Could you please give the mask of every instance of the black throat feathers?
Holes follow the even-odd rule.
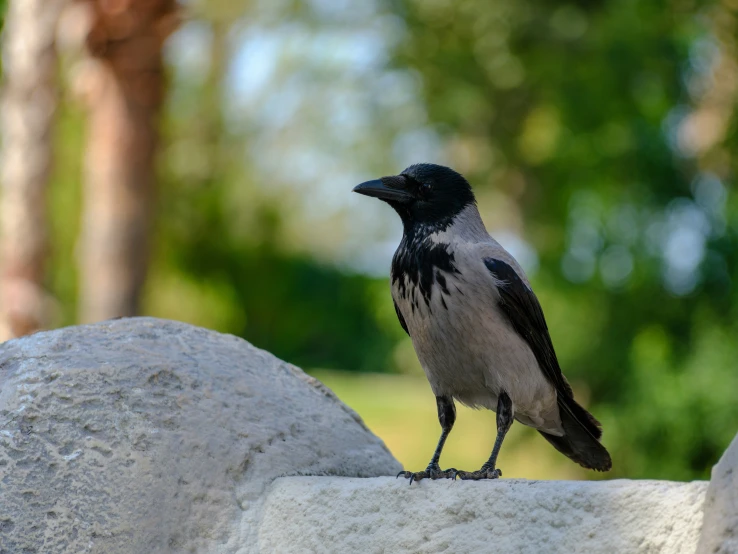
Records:
[[[444,274],[461,274],[454,262],[454,254],[450,251],[449,244],[442,242],[434,242],[430,236],[440,230],[434,227],[420,226],[413,226],[412,230],[406,228],[399,246],[393,257],[391,269],[391,276],[392,286],[396,285],[401,298],[411,300],[413,312],[417,307],[417,297],[412,289],[417,289],[425,303],[429,308],[434,283],[438,283],[442,295],[441,300],[443,306],[447,307],[443,295],[450,295],[446,278]]]

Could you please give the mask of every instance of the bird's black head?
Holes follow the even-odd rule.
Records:
[[[395,209],[402,219],[406,229],[419,225],[431,227],[445,228],[464,208],[476,202],[470,185],[463,176],[447,167],[431,164],[415,164],[404,170],[400,175],[387,177],[363,183],[355,187],[353,191],[364,195],[378,198],[386,202]]]

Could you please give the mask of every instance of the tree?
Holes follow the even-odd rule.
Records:
[[[16,0],[9,3],[3,38],[4,84],[2,103],[2,203],[0,215],[0,341],[35,331],[48,324],[51,301],[44,289],[45,263],[47,255],[46,191],[53,158],[53,125],[57,102],[57,56],[55,46],[56,27],[62,0]]]
[[[80,292],[79,319],[86,322],[136,314],[148,267],[152,220],[155,202],[155,155],[159,141],[158,118],[165,92],[165,79],[162,51],[164,41],[177,25],[178,8],[175,0],[80,0],[87,11],[89,24],[85,40],[90,59],[81,79],[89,114],[85,160],[84,208],[80,241]]]

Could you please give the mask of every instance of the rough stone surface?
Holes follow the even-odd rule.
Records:
[[[391,478],[365,479],[290,477],[276,480],[272,485],[265,504],[259,535],[260,552],[318,553],[329,552],[393,553],[480,552],[528,554],[555,553],[578,554],[614,553],[683,554],[694,552],[700,533],[703,501],[708,484],[704,482],[680,483],[657,481],[626,481],[580,482],[505,480],[481,482],[422,481],[419,486]]]
[[[738,434],[712,471],[710,484],[707,493],[704,506],[704,516],[702,533],[697,551],[698,554],[738,554]]]
[[[315,379],[240,339],[175,322],[140,317],[58,330],[11,341],[0,346],[0,553],[73,553],[252,552],[257,539],[263,493],[275,477],[289,475],[375,476],[393,474],[401,469],[381,441],[368,431],[358,416]]]

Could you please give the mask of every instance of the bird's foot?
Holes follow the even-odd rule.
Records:
[[[488,468],[482,468],[482,469],[472,472],[461,471],[457,472],[460,479],[465,480],[472,480],[495,479],[502,477],[502,473],[500,469]]]
[[[458,472],[454,467],[446,470],[441,470],[437,464],[431,464],[423,471],[418,472],[402,471],[397,475],[398,478],[402,476],[408,479],[410,485],[415,481],[419,481],[423,479],[428,478],[435,480],[440,479],[451,479],[455,480]]]

